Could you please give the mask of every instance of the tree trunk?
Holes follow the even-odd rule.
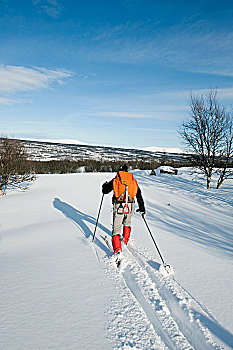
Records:
[[[207,176],[207,189],[210,189],[211,180],[211,176]]]
[[[220,189],[219,188],[223,182],[224,180],[223,176],[222,178],[221,176],[218,180],[217,184],[216,189]]]

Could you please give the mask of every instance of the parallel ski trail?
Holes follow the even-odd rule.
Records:
[[[169,349],[178,349],[182,350],[187,349],[189,350],[194,349],[198,349],[191,346],[191,344],[179,328],[173,317],[172,317],[165,301],[158,292],[158,290],[155,285],[155,283],[151,282],[147,273],[140,265],[136,259],[125,248],[124,255],[130,262],[129,267],[132,266],[132,273],[130,272],[133,276],[129,276],[129,272],[123,274],[123,276],[127,285],[130,289],[132,293],[136,298],[138,302],[141,306],[149,319],[151,321],[156,332],[161,338],[168,348]],[[203,344],[200,344],[203,346],[198,348],[199,349],[203,348],[204,350]],[[132,260],[132,256],[135,261],[133,264]],[[133,279],[134,285],[130,284]],[[133,268],[136,264],[137,268]],[[209,349],[207,346],[205,349]]]
[[[129,288],[131,292],[137,300],[139,304],[140,304],[146,315],[149,320],[153,326],[156,332],[161,338],[162,340],[168,348],[169,349],[175,349],[174,345],[167,334],[164,330],[156,314],[147,301],[144,296],[136,282],[134,277],[130,271],[129,268],[125,267],[127,268],[122,272],[122,275],[128,288]]]
[[[204,349],[206,350],[221,349],[221,347],[210,343],[206,338],[202,330],[192,315],[193,306],[197,306],[200,310],[201,308],[202,313],[207,314],[208,317],[213,318],[207,312],[206,308],[202,308],[200,304],[195,299],[191,299],[191,295],[186,292],[186,298],[184,295],[184,289],[174,280],[166,283],[167,285],[162,281],[163,277],[159,278],[148,263],[141,258],[133,248],[129,246],[128,250],[132,255],[132,256],[138,264],[146,273],[151,282],[155,284],[157,290],[162,299],[165,301],[173,319],[176,323],[182,333],[194,349]],[[172,287],[175,283],[177,287],[181,293],[180,298],[175,294],[172,291],[169,287]]]
[[[124,260],[126,260],[123,264],[125,266],[122,270],[120,274],[124,280],[125,284],[140,306],[148,320],[151,324],[154,330],[163,342],[165,347],[171,350],[189,350],[194,349],[180,331],[176,324],[170,315],[170,313],[167,308],[164,301],[159,295],[156,289],[149,285],[149,291],[142,287],[140,282],[147,284],[148,282],[148,275],[145,276],[145,271],[138,271],[138,263],[132,262],[132,257],[130,253],[126,250],[124,250]],[[154,333],[151,332],[151,337],[154,338]],[[140,274],[139,280],[138,281],[138,275]],[[129,263],[126,265],[126,261]]]
[[[123,256],[122,269],[118,271],[129,291],[143,311],[147,319],[153,327],[153,334],[151,331],[151,340],[154,336],[154,330],[160,338],[166,348],[170,349],[189,350],[194,349],[219,350],[224,348],[214,343],[209,330],[200,321],[195,315],[199,313],[205,314],[210,319],[215,320],[207,309],[198,302],[173,279],[165,278],[158,272],[156,272],[148,259],[143,255],[138,253],[131,245],[124,247]],[[108,241],[106,238],[106,243],[110,250],[112,250]]]

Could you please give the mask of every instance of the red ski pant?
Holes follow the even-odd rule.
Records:
[[[125,203],[121,203],[115,202],[113,208],[113,224],[112,235],[121,235],[121,232],[122,226],[126,226],[131,227],[131,221],[134,210],[134,203],[128,203],[129,209],[129,214],[124,214],[123,212]]]

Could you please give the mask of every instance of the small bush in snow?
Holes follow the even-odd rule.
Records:
[[[8,188],[17,188],[24,189],[28,188],[29,183],[35,179],[35,176],[31,168],[28,158],[26,150],[21,141],[14,139],[9,139],[5,137],[0,139],[0,195],[5,194]]]

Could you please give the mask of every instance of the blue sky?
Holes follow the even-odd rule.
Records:
[[[90,144],[110,145],[139,148],[152,146],[167,147],[181,147],[177,129],[189,111],[188,99],[192,90],[198,94],[211,88],[217,88],[220,102],[228,107],[232,105],[233,90],[233,2],[229,1],[111,0],[88,0],[84,1],[58,0],[0,0],[0,134],[22,138],[45,139],[75,139]]]

